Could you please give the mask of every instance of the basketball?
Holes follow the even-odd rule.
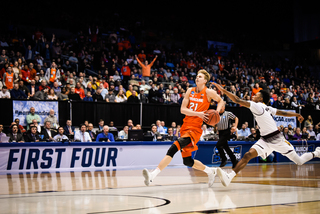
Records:
[[[205,112],[205,113],[209,114],[209,118],[207,122],[205,123],[211,126],[213,126],[217,124],[217,122],[218,124],[220,120],[220,116],[218,111],[211,109],[210,109]]]

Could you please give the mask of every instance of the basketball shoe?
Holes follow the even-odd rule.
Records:
[[[145,179],[144,182],[146,186],[150,186],[148,185],[152,182],[152,178],[153,179],[151,174],[147,169],[143,169],[143,175]]]
[[[313,153],[315,157],[320,158],[320,147],[317,147]]]
[[[220,179],[222,184],[223,184],[223,186],[227,187],[230,183],[232,179],[232,177],[226,172],[220,168],[217,168],[217,173]]]
[[[217,175],[217,168],[210,168],[212,169],[212,173],[209,173],[208,176],[208,187],[212,187],[214,183],[216,175]]]

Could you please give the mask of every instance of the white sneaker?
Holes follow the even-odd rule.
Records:
[[[317,147],[313,153],[315,156],[315,157],[320,158],[320,147]]]
[[[146,186],[150,186],[148,185],[152,182],[152,178],[150,177],[152,177],[150,173],[147,169],[143,169],[143,173],[142,173],[145,179],[144,182]]]
[[[232,179],[227,172],[226,172],[220,168],[217,168],[217,173],[220,179],[222,184],[223,184],[223,186],[227,187],[230,183]]]
[[[208,187],[212,187],[214,183],[216,175],[217,175],[217,168],[210,168],[212,169],[212,173],[208,174]]]

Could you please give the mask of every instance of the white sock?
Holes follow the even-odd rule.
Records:
[[[305,153],[300,156],[295,152],[292,152],[288,155],[287,156],[288,158],[298,165],[301,165],[310,160],[314,157],[314,154],[310,152],[306,153]]]
[[[208,174],[211,174],[212,173],[212,169],[208,168],[210,167],[205,166],[205,168],[206,169],[202,170]]]
[[[236,175],[235,171],[232,170],[229,174],[232,180]]]
[[[158,167],[150,173],[152,177],[153,180],[161,171]]]

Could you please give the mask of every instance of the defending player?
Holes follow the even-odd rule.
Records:
[[[166,155],[161,161],[156,169],[150,172],[146,169],[143,170],[143,175],[145,178],[145,184],[148,186],[155,178],[171,161],[176,152],[180,150],[183,158],[184,165],[191,167],[195,169],[201,170],[207,173],[209,178],[208,184],[210,188],[213,184],[216,173],[216,168],[210,168],[206,166],[199,161],[195,160],[191,157],[193,151],[195,151],[199,148],[196,145],[202,135],[202,131],[201,127],[204,121],[208,121],[208,116],[205,112],[209,107],[212,99],[218,102],[217,109],[218,113],[224,104],[220,96],[213,90],[207,88],[206,85],[210,78],[210,76],[207,71],[202,69],[203,70],[199,70],[196,79],[196,87],[190,88],[187,91],[184,99],[181,106],[181,113],[186,115],[183,121],[183,124],[180,130],[181,136],[178,140],[174,142],[168,150]]]
[[[252,101],[246,101],[241,99],[235,95],[229,92],[220,85],[215,83],[214,84],[217,88],[222,91],[235,103],[239,104],[250,109],[255,118],[260,129],[261,137],[250,149],[243,157],[238,163],[231,173],[227,173],[220,168],[217,169],[217,173],[221,181],[224,186],[228,186],[236,174],[245,167],[250,160],[258,156],[262,157],[264,159],[270,155],[274,151],[278,152],[291,160],[296,164],[301,165],[315,157],[320,157],[320,147],[317,147],[315,151],[306,153],[300,156],[296,153],[294,148],[283,136],[277,128],[276,124],[273,118],[273,115],[288,116],[293,116],[297,117],[300,123],[305,119],[299,114],[294,112],[290,112],[282,111],[266,105],[269,102],[270,98],[269,92],[265,91],[260,91],[252,97]]]

